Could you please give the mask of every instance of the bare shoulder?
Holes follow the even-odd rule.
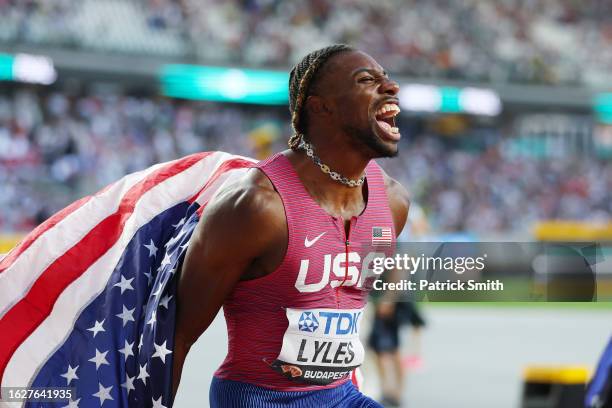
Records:
[[[382,169],[387,194],[394,221],[396,233],[399,235],[405,226],[407,220],[410,204],[410,199],[408,190],[400,183],[391,177]]]
[[[193,233],[181,268],[177,300],[179,313],[177,330],[186,344],[192,343],[208,326],[225,300],[236,284],[255,261],[278,249],[286,239],[285,218],[281,200],[271,184],[258,175],[259,170],[251,169],[239,180],[226,187],[207,203],[201,215],[200,220]]]
[[[240,180],[225,188],[206,204],[195,231],[191,236],[189,246],[180,270],[177,294],[177,319],[175,334],[175,359],[173,365],[173,392],[176,392],[185,357],[191,346],[207,328],[217,314],[225,300],[253,263],[282,246],[287,237],[284,210],[281,199],[266,176],[257,169],[250,169]]]
[[[252,168],[241,179],[221,191],[208,204],[201,219],[224,225],[223,229],[235,231],[240,230],[245,233],[256,232],[259,238],[271,238],[276,234],[285,230],[285,215],[282,200],[269,179],[258,169]],[[250,236],[251,241],[256,237]]]

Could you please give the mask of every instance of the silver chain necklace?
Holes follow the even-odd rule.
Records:
[[[318,156],[316,156],[311,145],[303,140],[299,143],[299,148],[303,149],[308,157],[318,166],[319,166],[322,172],[329,175],[332,179],[350,187],[358,187],[364,184],[365,178],[365,174],[356,180],[350,179],[330,169],[330,167],[322,162]]]

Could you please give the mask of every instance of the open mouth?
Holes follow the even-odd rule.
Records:
[[[395,125],[395,117],[400,113],[400,109],[398,105],[394,103],[386,103],[378,109],[375,113],[375,118],[377,123],[379,127],[387,138],[396,141],[400,139],[400,135],[399,130]]]

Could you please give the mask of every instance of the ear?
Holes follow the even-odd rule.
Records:
[[[315,95],[307,96],[306,103],[306,108],[309,114],[313,116],[316,115],[328,115],[332,112],[326,100],[319,96]]]

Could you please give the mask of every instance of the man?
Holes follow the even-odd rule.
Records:
[[[375,312],[371,330],[368,341],[370,348],[376,353],[376,363],[378,371],[382,396],[381,401],[386,407],[401,406],[402,395],[406,369],[409,365],[418,366],[420,359],[420,330],[426,324],[414,302],[406,299],[397,299],[395,303],[385,302],[376,302],[375,307]],[[411,337],[415,343],[415,354],[406,358],[402,358],[400,339],[400,330],[405,323],[409,323],[414,329]]]
[[[188,351],[223,306],[228,328],[229,348],[227,357],[215,374],[210,391],[211,406],[259,407],[285,406],[294,403],[300,406],[380,406],[357,391],[350,381],[350,373],[363,361],[363,348],[357,331],[367,295],[359,270],[361,258],[355,247],[389,234],[389,242],[402,231],[408,214],[409,203],[406,190],[382,171],[371,159],[396,156],[400,135],[393,118],[398,114],[398,84],[390,80],[380,65],[371,56],[344,45],[334,45],[311,53],[292,69],[289,82],[292,125],[295,133],[289,141],[290,149],[258,164],[239,181],[221,193],[207,205],[192,238],[180,273],[173,367],[173,394],[177,390],[184,361]]]

